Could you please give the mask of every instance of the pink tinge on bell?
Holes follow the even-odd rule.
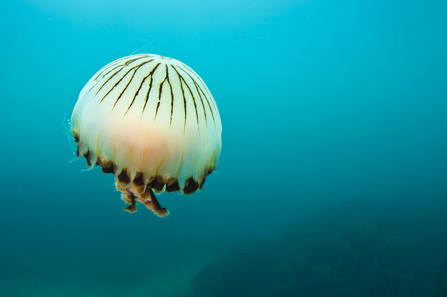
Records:
[[[140,54],[122,58],[112,62],[101,69],[91,78],[81,91],[71,117],[71,131],[77,144],[77,157],[85,156],[88,166],[100,165],[104,173],[113,173],[116,178],[116,188],[121,191],[123,200],[130,205],[124,209],[130,212],[136,212],[136,202],[143,203],[156,214],[163,218],[170,212],[159,205],[154,193],[181,191],[185,194],[191,194],[202,188],[207,176],[216,170],[221,150],[221,138],[222,128],[219,112],[213,96],[201,78],[188,66],[177,60],[153,54]]]

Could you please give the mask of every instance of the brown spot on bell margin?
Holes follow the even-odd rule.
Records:
[[[114,172],[114,168],[113,167],[114,163],[112,161],[108,161],[103,157],[98,157],[96,161],[96,164],[102,167],[102,172],[107,174],[108,173],[112,173]]]
[[[144,179],[144,177],[142,173],[140,172],[139,171],[136,175],[136,176],[133,181],[134,185],[139,186],[143,186],[145,184]]]
[[[152,184],[151,188],[158,192],[162,191],[162,190],[165,185],[165,184],[162,180],[164,179],[160,176],[157,176],[152,183]]]
[[[199,189],[202,189],[204,184],[206,180],[208,175],[213,172],[210,168],[203,170],[203,177],[199,178]]]
[[[102,167],[104,167],[107,162],[106,162],[105,158],[101,157],[97,157],[96,164],[97,165],[98,165]]]
[[[90,154],[90,153],[89,149],[87,152],[82,155],[86,158],[88,167],[91,167],[92,166],[91,162],[89,158]]]
[[[76,143],[79,143],[79,135],[78,131],[79,131],[78,129],[74,129],[71,131],[71,135],[72,134],[74,139]]]
[[[168,193],[173,192],[181,190],[180,189],[178,182],[178,180],[176,180],[176,181],[169,185],[166,185],[166,192]]]
[[[108,167],[102,167],[102,172],[106,174],[109,173],[114,173],[113,167],[112,165]]]
[[[191,177],[186,180],[185,186],[183,190],[183,193],[187,195],[194,193],[198,188],[198,182],[197,182],[192,178],[194,177]]]
[[[127,173],[127,169],[123,169],[121,173],[118,176],[118,180],[123,183],[127,184],[130,183],[130,178]]]
[[[206,180],[206,174],[199,183],[199,189],[202,189],[204,184]]]

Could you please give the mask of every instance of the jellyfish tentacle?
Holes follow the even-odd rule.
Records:
[[[136,194],[137,201],[143,204],[155,214],[160,217],[166,217],[169,213],[169,211],[165,208],[161,207],[161,206],[152,190],[153,189],[147,188],[143,194],[137,195]]]
[[[130,204],[124,208],[124,211],[126,211],[130,213],[133,213],[137,211],[136,204],[136,197],[129,191],[126,189],[124,189],[120,192],[122,192],[121,198],[124,202]]]
[[[123,209],[129,213],[133,213],[137,211],[136,205],[137,201],[143,204],[155,214],[160,217],[166,217],[169,213],[168,209],[161,207],[161,206],[151,188],[145,186],[145,190],[141,193],[141,190],[137,187],[133,186],[124,188],[118,186],[117,182],[117,189],[122,193],[121,198],[125,203],[130,204]]]

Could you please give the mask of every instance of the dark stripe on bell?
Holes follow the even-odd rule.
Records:
[[[119,68],[121,69],[122,67],[122,65],[116,65],[119,63],[113,63],[113,65],[110,65],[106,68],[93,79],[97,82],[93,84],[93,86],[87,91],[86,95],[87,94],[99,84],[103,78],[109,74],[111,72]],[[105,84],[104,84],[96,91],[95,96],[100,91]],[[106,71],[107,71],[105,74],[103,73]],[[116,74],[115,72],[114,76]],[[101,77],[101,78],[98,77],[102,76]],[[119,73],[119,70],[118,71]]]
[[[147,61],[138,65],[132,75],[129,81],[126,85],[124,89],[115,103],[114,107],[122,95],[126,90],[131,83],[135,75],[140,68],[146,64],[151,62],[154,59]],[[127,114],[127,113],[133,104],[136,98],[143,83],[144,79],[143,80],[140,84],[140,85],[131,102],[125,114]]]
[[[174,68],[177,73],[179,80],[183,80],[183,81],[188,89],[189,91],[190,96],[191,94],[192,101],[194,104],[194,110],[196,111],[196,115],[197,125],[199,125],[199,113],[197,112],[197,108],[196,97],[195,99],[194,94],[186,81],[180,74],[177,70],[177,69]],[[195,83],[195,82],[191,77],[191,80]],[[192,76],[188,76],[190,77]],[[206,116],[205,117],[206,119]]]
[[[103,97],[100,101],[99,103],[100,103],[111,93],[114,88],[118,86],[121,82],[127,75],[129,73],[136,68],[140,67],[137,65],[131,68],[123,75],[121,77],[114,85]],[[103,84],[104,87],[111,78],[125,68],[122,68],[113,75]],[[127,87],[128,86],[126,86],[117,99],[114,105],[115,106],[117,102],[120,98]],[[101,90],[98,90],[97,94]],[[134,73],[135,75],[135,72]]]
[[[165,81],[168,83],[170,89],[171,101],[170,122],[170,126],[171,128],[173,112],[174,98],[173,90],[172,85],[169,78],[169,70],[167,63],[165,66],[166,72],[165,79],[160,83],[159,96],[159,101],[157,105],[155,117],[154,118],[156,117],[160,104],[161,101],[162,87]]]
[[[169,84],[171,96],[171,104],[170,121],[170,128],[172,124],[173,111],[174,109],[174,96],[172,86],[170,82],[169,77],[168,68],[166,64],[166,75],[168,84]]]
[[[188,65],[183,64],[187,70],[186,70],[181,67],[179,67],[183,72],[187,74],[194,83],[195,86],[201,100],[202,100],[202,104],[203,104],[202,94],[208,105],[214,123],[215,125],[214,114],[212,108],[207,96],[200,85],[196,82],[198,81],[200,82],[201,81],[200,77],[192,71],[192,69],[187,66]],[[190,75],[192,74],[197,78],[195,79]],[[205,117],[206,119],[206,112],[204,107]]]
[[[177,70],[173,67],[173,68],[176,72],[179,78],[179,83],[181,88],[184,105],[184,129],[183,133],[185,133],[186,129],[187,117],[187,103],[183,86],[182,79],[181,75],[179,74]],[[184,80],[183,81],[184,83]]]
[[[149,93],[151,88],[152,82],[152,75],[153,73],[160,63],[158,63],[152,71],[145,77],[144,77],[139,86],[126,112],[127,113],[133,104],[141,89],[144,83],[149,76],[151,76],[151,80],[147,96],[148,96]],[[155,59],[152,59],[142,64],[141,65],[141,66],[145,64],[153,61]],[[144,106],[143,108],[143,112],[147,102],[147,98]]]
[[[131,77],[122,91],[116,100],[112,108],[113,111],[113,109],[121,98],[123,94],[124,94],[128,87],[131,83],[135,75],[139,69],[139,68],[148,63],[152,61],[153,60],[150,60],[135,66],[129,69],[129,70],[120,80],[120,81],[132,70],[134,70]],[[133,103],[135,99],[135,97],[134,97],[128,109],[130,109],[130,107]]]
[[[163,87],[164,82],[167,81],[170,85],[168,75],[168,67],[169,66],[165,65],[166,69],[166,73],[165,77],[161,83],[160,84],[159,90],[158,101],[156,108],[155,114],[154,116],[154,120],[156,119],[160,105],[161,101],[161,98]]]
[[[132,63],[138,60],[145,59],[148,57],[144,56],[143,56],[139,55],[141,56],[133,56],[135,57],[129,56],[125,57],[122,59],[118,59],[119,62],[125,62],[123,63],[118,66],[124,67],[129,66],[131,62]],[[130,58],[131,57],[133,58]]]
[[[122,70],[124,69],[122,68],[121,68],[117,71],[106,80],[100,88],[96,91],[95,96],[99,93],[104,86],[117,74]],[[118,83],[114,85],[100,101],[101,103],[104,99],[119,82]]]
[[[148,77],[150,76],[149,88],[147,92],[145,101],[142,112],[142,115],[145,110],[147,103],[149,99],[150,93],[152,86],[153,79],[153,75],[158,67],[161,63],[158,63],[149,74]]]
[[[199,118],[197,109],[196,98],[195,98],[193,93],[190,87],[184,78],[180,74],[177,70],[177,69],[173,67],[177,73],[178,77],[179,75],[179,79],[180,83],[182,80],[188,89],[192,99],[193,103],[194,103],[194,107],[196,115],[196,119],[198,126],[199,124]]]
[[[202,106],[205,122],[206,130],[208,131],[207,119],[207,115],[205,106],[201,95],[200,96],[200,92],[198,92],[201,104],[202,104]]]
[[[103,72],[107,70],[108,70],[107,72],[103,73],[100,74],[102,76],[101,79],[108,75],[113,71],[119,68],[122,68],[122,65],[116,64],[112,65],[111,64],[108,68],[104,69],[104,71]],[[98,74],[98,77],[94,79],[100,81],[99,76]]]

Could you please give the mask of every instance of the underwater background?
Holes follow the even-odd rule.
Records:
[[[324,0],[128,1],[4,0],[0,5],[0,51],[3,71],[0,75],[0,157],[2,192],[0,203],[0,296],[152,296],[156,297],[255,296],[447,296],[447,1]],[[65,129],[81,89],[94,73],[109,62],[132,53],[153,53],[178,59],[193,68],[208,85],[218,105],[222,121],[222,152],[217,172],[210,175],[201,191],[190,196],[163,193],[157,198],[171,213],[162,220],[140,205],[135,215],[122,211],[125,205],[113,187],[113,175],[104,175],[99,167],[87,172],[85,158],[69,163],[74,157]]]

